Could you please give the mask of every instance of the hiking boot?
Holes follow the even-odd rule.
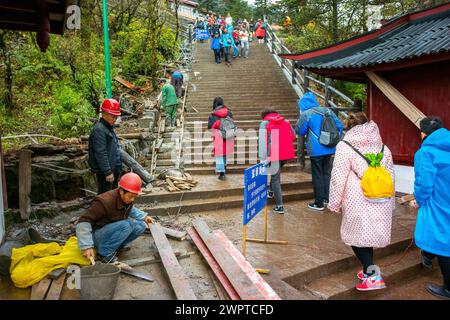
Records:
[[[440,298],[450,300],[450,290],[447,290],[444,286],[440,286],[433,284],[428,284],[427,287],[427,291],[435,296],[439,297]]]
[[[173,127],[177,127],[177,120],[175,117],[173,120],[172,118],[171,125]]]
[[[283,206],[276,206],[273,208],[273,212],[280,214],[284,214],[285,213],[284,208]]]
[[[269,199],[274,198],[274,194],[273,191],[269,191],[268,194],[268,196],[267,196]]]
[[[165,122],[165,126],[166,128],[170,127],[171,123],[171,121],[169,117],[166,117]]]
[[[362,281],[363,281],[367,278],[369,277],[365,274],[364,274],[363,270],[360,270],[357,274],[357,278]]]
[[[324,210],[324,206],[319,206],[319,205],[315,203],[312,203],[308,205],[308,209],[309,208],[316,211],[322,211]]]
[[[432,264],[433,260],[425,256],[424,252],[422,249],[420,252],[421,255],[422,265],[427,268],[430,269],[432,268]]]
[[[221,172],[222,173],[219,173],[218,179],[222,181],[223,181],[227,178],[225,178],[225,173]]]
[[[367,278],[362,282],[364,283],[358,284],[356,285],[356,289],[360,291],[369,291],[382,289],[386,288],[385,282],[384,281],[382,277],[378,275],[379,276],[372,276]]]

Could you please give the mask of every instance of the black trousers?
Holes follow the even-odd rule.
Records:
[[[433,260],[436,256],[438,260],[438,261],[444,281],[444,285],[447,290],[450,290],[450,257],[446,257],[438,255],[433,254],[425,251],[423,251],[424,256],[425,256],[431,260]]]
[[[218,63],[222,62],[221,61],[221,49],[214,49],[215,62]]]
[[[322,207],[324,204],[324,200],[329,201],[329,194],[330,184],[332,165],[332,155],[324,155],[315,157],[311,156],[312,178],[314,192],[315,198],[315,202],[317,205]]]
[[[98,194],[99,195],[105,192],[109,191],[118,187],[118,183],[120,176],[121,170],[116,170],[113,172],[114,176],[114,180],[115,181],[111,182],[106,181],[106,176],[103,174],[96,174],[97,178]]]
[[[369,267],[374,265],[373,260],[373,248],[365,247],[358,247],[352,246],[352,248],[356,256],[361,263],[363,267],[363,273],[369,276],[374,275],[375,271],[373,268],[370,268],[370,271],[368,271]]]

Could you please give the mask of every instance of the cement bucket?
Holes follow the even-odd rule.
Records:
[[[100,263],[96,263],[95,265],[87,267],[81,269],[80,290],[80,296],[81,300],[110,300],[113,298],[120,272],[120,268],[114,265]]]

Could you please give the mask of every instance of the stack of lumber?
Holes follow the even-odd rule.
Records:
[[[172,192],[176,192],[181,191],[190,190],[198,184],[198,181],[194,180],[190,174],[186,173],[184,173],[183,177],[166,176],[165,179],[166,183],[167,183],[166,187],[168,191]]]
[[[66,278],[66,269],[57,269],[49,274],[46,278],[43,279],[39,282],[32,286],[30,300],[59,300]]]
[[[280,298],[264,279],[259,275],[251,265],[220,229],[213,232],[202,219],[196,219],[193,223],[193,227],[188,229],[188,233],[210,267],[212,271],[228,297],[233,300],[280,300]]]

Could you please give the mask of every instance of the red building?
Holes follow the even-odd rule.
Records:
[[[323,48],[298,54],[279,55],[284,58],[296,61],[296,66],[326,77],[354,82],[367,83],[367,115],[378,124],[384,141],[392,151],[397,164],[412,165],[415,151],[419,148],[421,140],[418,128],[367,76],[366,72],[373,72],[385,79],[425,115],[437,115],[442,117],[446,126],[450,127],[450,3],[430,9],[409,14],[388,22],[379,29],[345,41]]]

